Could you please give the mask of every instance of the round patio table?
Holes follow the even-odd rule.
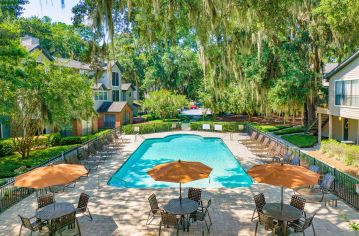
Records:
[[[302,217],[302,212],[296,208],[287,204],[283,204],[283,209],[281,209],[281,203],[266,203],[262,209],[264,214],[278,220],[282,225],[282,233],[283,235],[287,235],[287,221],[290,221],[297,220]]]
[[[170,214],[177,215],[181,215],[181,219],[183,224],[183,229],[185,230],[187,224],[187,231],[189,231],[189,224],[190,226],[189,219],[185,220],[185,215],[189,215],[197,210],[199,206],[198,202],[191,200],[187,198],[183,198],[181,201],[177,198],[178,199],[173,199],[169,201],[166,205],[163,206],[163,209]]]
[[[60,202],[56,203],[50,204],[38,210],[35,215],[38,219],[49,221],[49,225],[50,225],[51,225],[51,221],[61,217],[62,216],[69,214],[75,211],[77,211],[76,210],[73,204],[65,202]],[[55,233],[51,232],[51,227],[49,226],[50,230],[50,231],[49,235],[53,235]]]

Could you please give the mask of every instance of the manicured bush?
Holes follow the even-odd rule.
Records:
[[[261,131],[266,132],[264,133],[272,132],[280,130],[287,128],[291,127],[290,126],[280,125],[266,125],[252,124],[253,127],[256,128]]]
[[[67,136],[69,137],[64,137],[60,140],[62,141],[60,142],[62,146],[67,145],[77,144],[81,144],[83,142],[80,136]]]
[[[333,157],[338,160],[342,161],[347,165],[359,166],[359,146],[353,145],[344,144],[332,139],[327,139],[329,140],[322,140],[321,143],[321,150],[324,154],[325,153],[331,157]]]
[[[34,140],[34,147],[45,147],[52,146],[50,139],[49,140],[50,135],[41,135],[43,136],[36,137]]]
[[[11,139],[0,139],[0,157],[3,156],[9,155],[13,153],[14,149],[13,142]]]
[[[149,114],[146,114],[141,116],[145,121],[151,121],[156,119],[153,115]]]
[[[274,134],[278,135],[289,134],[296,133],[305,132],[304,127],[300,126],[296,126],[294,127],[286,128],[275,131],[274,130]]]
[[[51,146],[57,146],[61,145],[61,137],[60,133],[53,133],[49,135],[48,138],[49,142]]]
[[[290,135],[285,135],[281,136],[283,139],[301,148],[311,147],[314,146],[317,142],[317,136],[310,135],[304,134],[292,134]]]
[[[172,130],[172,124],[176,124],[176,128],[179,128],[179,124],[178,123],[168,122],[159,121],[157,122],[150,122],[138,124],[131,124],[122,126],[122,132],[124,132],[126,134],[135,134],[134,127],[139,127],[139,134],[153,133],[156,132],[163,132]]]
[[[246,123],[238,122],[222,122],[204,121],[200,121],[196,122],[191,122],[190,124],[191,130],[203,130],[202,127],[203,124],[209,124],[210,126],[210,130],[213,131],[214,131],[214,127],[217,123],[217,125],[222,125],[223,132],[235,132],[240,131],[239,128],[240,125],[244,125]]]

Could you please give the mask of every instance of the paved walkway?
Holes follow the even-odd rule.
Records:
[[[140,145],[144,138],[162,137],[173,133],[193,133],[205,136],[218,136],[222,138],[232,152],[240,161],[242,166],[246,169],[261,161],[238,141],[248,138],[245,134],[237,135],[221,134],[206,132],[168,132],[138,136],[135,143],[135,136],[127,136],[128,142],[122,145],[120,152],[99,168],[96,174],[91,174],[89,178],[85,178],[78,182],[75,189],[55,195],[58,202],[65,201],[76,203],[80,193],[85,192],[91,195],[89,207],[94,218],[92,222],[83,216],[79,217],[82,235],[158,235],[158,227],[159,219],[154,220],[150,225],[146,225],[147,216],[149,208],[147,198],[152,192],[156,193],[161,205],[178,194],[178,189],[125,189],[107,186],[107,181],[135,149]],[[211,230],[211,235],[254,235],[255,223],[250,221],[254,207],[253,196],[260,192],[264,192],[268,202],[280,202],[280,188],[262,184],[254,184],[250,188],[217,189],[205,189],[203,198],[213,200],[213,206],[210,211],[213,223]],[[347,219],[359,221],[359,214],[345,204],[340,201],[337,208],[325,207],[320,204],[306,204],[306,211],[311,213],[320,208],[314,223],[317,235],[337,235],[355,235],[349,228]],[[20,228],[20,220],[16,215],[33,216],[36,208],[36,197],[32,195],[0,214],[0,236],[17,235]],[[180,231],[180,235],[201,235],[204,226],[200,221],[191,226],[189,233]],[[163,229],[162,235],[175,235],[175,231],[171,229]],[[271,233],[260,227],[257,235],[268,235]],[[289,201],[292,191],[285,190],[285,202]],[[48,235],[45,229],[42,233],[33,235]],[[22,235],[30,235],[25,228]],[[309,228],[305,235],[313,235]],[[71,235],[69,230],[63,235]]]

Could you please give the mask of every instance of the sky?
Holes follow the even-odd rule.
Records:
[[[72,7],[76,5],[79,1],[80,0],[65,0],[65,5],[62,9],[61,0],[29,0],[29,3],[24,6],[24,11],[22,15],[23,17],[27,17],[36,16],[40,18],[44,16],[49,16],[52,20],[54,22],[63,22],[69,24],[71,24],[71,17],[73,16],[72,11]]]

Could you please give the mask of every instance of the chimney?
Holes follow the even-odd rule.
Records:
[[[39,45],[39,39],[28,35],[23,36],[25,37],[21,37],[21,44],[24,46],[34,46]]]

